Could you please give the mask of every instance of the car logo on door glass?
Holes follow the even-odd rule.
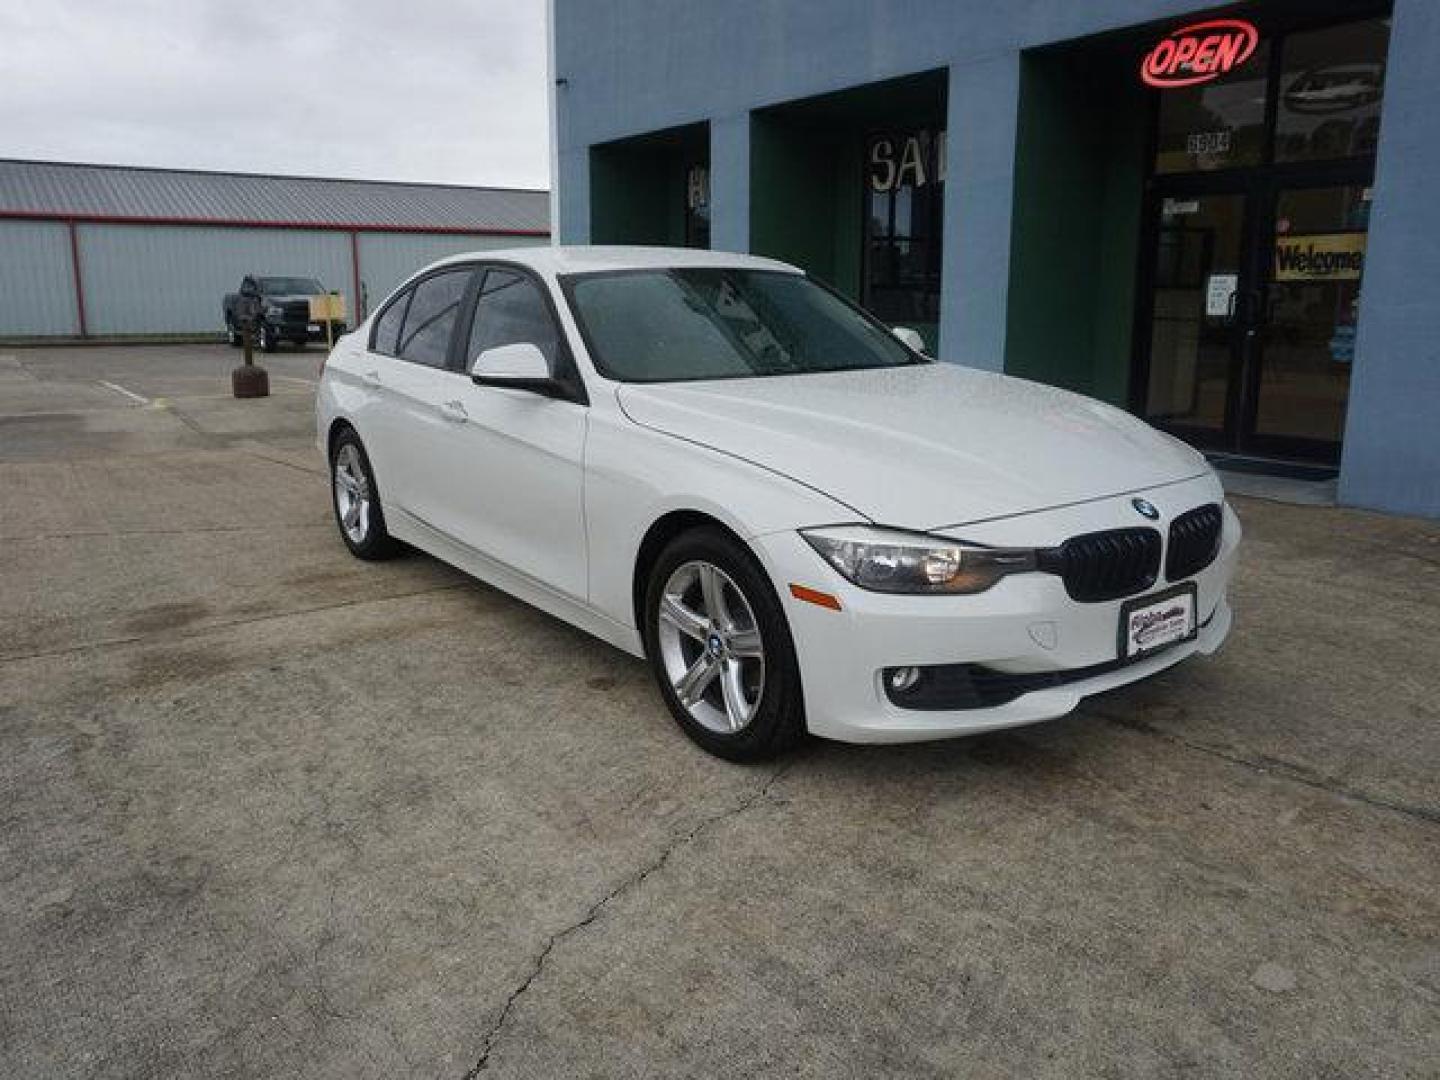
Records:
[[[1133,498],[1132,505],[1136,511],[1149,520],[1158,520],[1160,516],[1159,510],[1151,503],[1147,500],[1142,498]]]

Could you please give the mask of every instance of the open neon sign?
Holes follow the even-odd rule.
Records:
[[[1259,34],[1255,26],[1247,21],[1238,19],[1217,19],[1190,25],[1176,30],[1159,41],[1144,58],[1141,65],[1141,77],[1146,84],[1161,89],[1197,85],[1218,79],[1246,62],[1258,46]]]

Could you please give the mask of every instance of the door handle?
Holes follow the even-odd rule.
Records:
[[[458,400],[451,400],[443,403],[440,410],[442,417],[447,420],[457,423],[464,423],[468,418],[468,414],[462,402]]]

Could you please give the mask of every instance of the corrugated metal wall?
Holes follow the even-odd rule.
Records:
[[[358,238],[362,284],[371,309],[376,306],[405,279],[431,262],[450,255],[476,251],[549,244],[548,238],[384,233],[361,233]]]
[[[235,291],[245,273],[317,277],[326,288],[347,294],[347,310],[353,310],[349,235],[340,232],[216,227],[82,224],[78,226],[81,268],[86,301],[88,330],[92,335],[220,332],[223,328],[222,300],[225,293]]]
[[[67,227],[61,223],[13,221],[0,221],[0,336],[65,336],[78,334],[79,328]]]
[[[342,231],[229,227],[102,224],[76,225],[89,335],[218,334],[223,330],[223,295],[236,290],[244,274],[309,276],[344,295],[352,326],[355,320],[351,234]],[[67,226],[59,222],[0,221],[0,338],[79,335],[79,325]],[[406,278],[429,263],[451,254],[549,243],[545,237],[360,232],[357,237],[361,280],[371,308]]]

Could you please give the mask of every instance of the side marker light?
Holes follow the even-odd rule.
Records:
[[[842,610],[841,602],[836,596],[798,584],[791,583],[789,587],[791,594],[796,599],[835,611]]]

